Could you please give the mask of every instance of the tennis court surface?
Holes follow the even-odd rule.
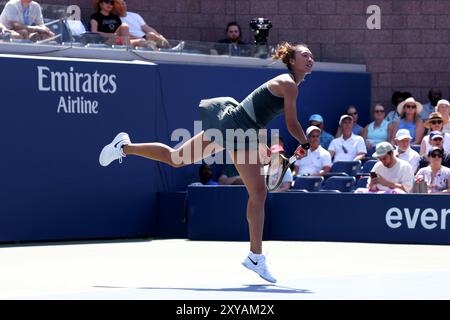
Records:
[[[2,270],[0,277],[0,299],[43,299],[70,300],[74,299],[139,300],[208,300],[212,299],[233,300],[249,299],[254,300],[351,299],[450,299],[450,246],[442,246],[314,242],[291,242],[269,241],[264,243],[271,271],[278,280],[276,286],[266,282],[240,264],[247,254],[248,242],[211,242],[179,240],[123,240],[117,241],[30,244],[24,245],[5,245],[0,247],[0,263]]]

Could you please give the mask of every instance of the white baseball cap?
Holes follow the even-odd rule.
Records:
[[[412,137],[409,130],[407,129],[401,129],[397,131],[396,135],[396,139],[398,140],[402,140],[407,138],[412,139]]]
[[[308,127],[306,131],[306,135],[309,136],[309,134],[313,131],[317,130],[317,131],[321,132],[321,129],[316,126],[312,126]]]
[[[353,117],[351,115],[345,114],[341,116],[339,121],[339,125],[341,125],[342,121],[347,118],[352,119],[353,121]]]

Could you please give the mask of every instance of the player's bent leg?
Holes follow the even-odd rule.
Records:
[[[100,155],[100,164],[105,167],[115,160],[119,160],[120,164],[122,162],[122,158],[128,155],[135,155],[158,161],[163,162],[173,167],[180,167],[194,163],[212,155],[204,153],[205,148],[212,149],[216,152],[223,150],[223,148],[215,143],[214,147],[211,146],[212,142],[204,138],[203,131],[186,142],[180,147],[175,149],[161,143],[144,143],[136,144],[132,143],[126,133],[119,133],[111,143],[104,147]]]

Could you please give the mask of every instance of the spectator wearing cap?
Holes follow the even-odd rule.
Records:
[[[320,141],[321,133],[321,129],[315,126],[311,126],[306,129],[306,134],[308,141],[310,144],[310,148],[306,155],[300,159],[295,162],[295,169],[294,171],[297,176],[323,176],[328,173],[331,169],[332,162],[331,161],[331,156],[329,152],[321,146]]]
[[[412,138],[408,130],[406,129],[401,129],[397,131],[396,136],[395,143],[397,147],[395,153],[397,157],[408,162],[411,166],[414,172],[416,172],[418,168],[420,160],[420,155],[414,150],[410,147],[410,143]]]
[[[361,135],[366,142],[366,145],[369,149],[377,145],[378,143],[383,142],[388,140],[388,122],[385,118],[385,108],[381,104],[377,104],[374,108],[374,121],[369,124],[361,131]]]
[[[313,114],[309,119],[309,126],[314,126],[318,127],[321,131],[320,141],[320,145],[325,149],[329,149],[328,148],[331,142],[334,138],[332,135],[324,130],[324,121],[321,115],[317,114]]]
[[[412,137],[413,143],[411,144],[420,144],[422,140],[424,133],[425,129],[419,115],[423,108],[422,103],[417,102],[412,96],[399,104],[397,110],[400,115],[399,119],[395,121],[390,123],[389,128],[388,142],[394,142],[395,136],[397,131],[401,129],[408,129]]]
[[[363,127],[358,124],[358,119],[359,117],[358,112],[355,106],[351,105],[347,107],[346,114],[351,116],[353,119],[353,125],[352,132],[356,135],[360,135],[363,128]],[[337,132],[335,136],[336,138],[340,137],[342,133],[341,128],[338,128]]]
[[[443,153],[443,159],[442,164],[447,167],[450,167],[450,154],[449,152],[445,152],[443,146],[444,141],[443,140],[444,136],[442,132],[438,131],[434,131],[430,133],[430,139],[429,141],[433,150],[437,148],[442,149]],[[421,157],[419,164],[419,169],[420,169],[429,165],[429,160],[427,154],[426,154],[422,156]]]
[[[431,112],[429,117],[424,124],[424,127],[428,129],[432,132],[438,131],[442,133],[444,139],[443,143],[443,147],[445,152],[450,152],[450,134],[443,132],[443,128],[446,123],[447,125],[448,119],[443,118],[439,112]],[[430,136],[426,135],[422,140],[419,154],[423,155],[428,154],[432,147],[430,143]]]
[[[340,137],[333,140],[330,144],[328,150],[333,160],[333,163],[339,161],[343,161],[362,160],[365,156],[367,152],[366,146],[364,140],[361,136],[357,135],[352,132],[353,128],[353,117],[349,115],[345,114],[340,117],[339,124],[340,129],[342,133]]]
[[[436,111],[440,113],[441,113],[442,117],[447,120],[447,123],[444,125],[443,130],[445,133],[449,133],[450,135],[450,103],[448,100],[442,99],[440,100],[439,100],[436,107]]]
[[[379,160],[372,169],[372,172],[376,175],[371,174],[368,180],[367,188],[358,188],[354,193],[377,193],[400,194],[408,193],[412,190],[414,181],[414,174],[411,165],[407,162],[396,157],[394,153],[394,147],[388,142],[382,142],[376,145],[376,151],[372,156]]]
[[[427,184],[428,193],[450,193],[450,168],[443,166],[442,163],[444,155],[442,149],[438,148],[434,148],[428,152],[428,157],[429,165],[419,170],[416,175],[416,181],[419,182],[423,181]]]
[[[429,117],[430,113],[434,112],[436,107],[439,100],[442,99],[442,93],[440,89],[435,88],[431,88],[428,93],[428,98],[429,102],[423,105],[423,108],[421,112],[420,111],[420,116],[421,120],[426,121]]]

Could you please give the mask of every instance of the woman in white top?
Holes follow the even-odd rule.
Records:
[[[444,156],[442,149],[437,148],[428,152],[428,157],[430,164],[426,167],[422,168],[417,172],[416,177],[416,182],[420,182],[424,181],[426,184],[428,189],[428,193],[450,193],[450,169],[442,165],[443,156]]]
[[[443,133],[444,138],[443,147],[446,152],[450,152],[450,134],[443,132],[444,125],[448,124],[448,119],[443,118],[440,112],[431,112],[428,118],[425,122],[424,127],[430,130],[430,132],[439,131]],[[422,140],[419,155],[425,155],[430,151],[432,147],[430,143],[430,136],[428,133]]]
[[[450,103],[448,100],[442,99],[443,100],[439,100],[436,107],[436,111],[442,114],[442,116],[447,122],[445,125],[444,123],[443,132],[450,134]]]

